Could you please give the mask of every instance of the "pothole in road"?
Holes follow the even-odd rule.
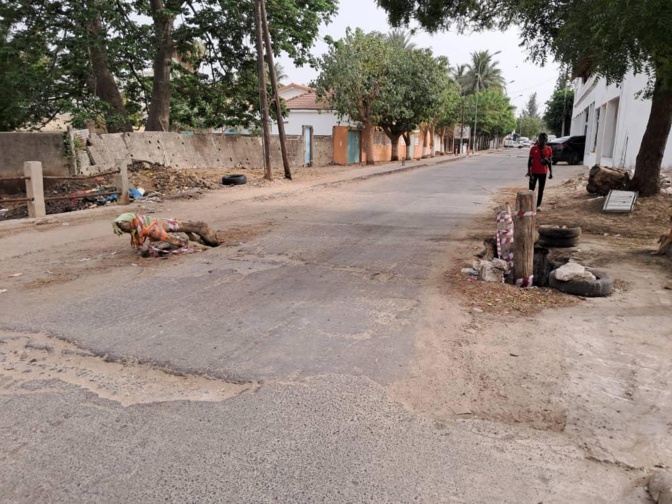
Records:
[[[216,402],[225,400],[257,387],[254,383],[236,384],[194,375],[178,375],[146,364],[110,362],[70,343],[42,334],[25,334],[5,333],[0,335],[0,395],[16,395],[40,392],[24,385],[28,382],[38,380],[59,380],[86,389],[103,398],[118,402],[124,406],[171,401],[207,401]]]

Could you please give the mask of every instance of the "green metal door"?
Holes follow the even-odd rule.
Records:
[[[360,150],[360,141],[361,135],[360,131],[352,130],[348,130],[348,142],[347,163],[350,164],[361,163]]]

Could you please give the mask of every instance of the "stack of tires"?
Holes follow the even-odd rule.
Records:
[[[578,227],[541,226],[538,228],[539,238],[538,246],[548,248],[568,248],[578,246],[582,228]]]

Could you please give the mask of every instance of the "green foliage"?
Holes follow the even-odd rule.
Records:
[[[334,110],[342,117],[348,117],[363,124],[377,125],[387,111],[381,100],[384,90],[389,90],[393,83],[390,82],[394,69],[393,65],[395,50],[382,34],[375,32],[367,34],[360,29],[354,31],[347,29],[345,38],[331,44],[329,50],[321,59],[320,64],[321,72],[315,82],[318,96],[322,98],[328,98]]]
[[[477,120],[477,133],[492,136],[502,136],[509,133],[515,129],[516,123],[512,106],[508,97],[499,89],[486,89],[473,94],[466,97],[465,113],[466,123],[473,125],[475,117]]]
[[[407,49],[405,50],[393,50],[390,63],[390,74],[376,107],[379,119],[377,124],[391,137],[405,135],[416,128],[422,123],[433,125],[451,114],[454,103],[451,99],[455,96],[454,87],[449,77],[449,68],[447,59],[442,57],[436,58],[429,49]]]
[[[522,117],[539,118],[539,115],[537,99],[537,94],[535,91],[530,97],[522,113]]]
[[[543,131],[543,124],[542,119],[538,117],[526,116],[522,116],[518,118],[516,130],[521,136],[533,139],[537,137],[539,133]]]
[[[159,32],[151,21],[152,8],[148,0],[0,0],[0,22],[2,70],[0,77],[8,104],[15,103],[13,107],[3,107],[0,117],[8,115],[11,120],[0,119],[1,127],[7,129],[33,124],[37,126],[45,119],[59,113],[69,113],[77,117],[102,118],[108,125],[117,120],[136,120],[148,111],[152,94],[152,79],[147,77],[159,45]],[[259,121],[254,111],[259,99],[249,68],[254,62],[254,0],[164,0],[162,8],[154,11],[155,18],[176,20],[169,43],[181,62],[173,66],[171,107],[175,107],[176,126],[193,128],[216,127],[231,124],[249,125]],[[274,53],[287,52],[297,65],[317,64],[311,52],[322,22],[328,22],[336,12],[337,0],[266,0]],[[91,55],[101,55],[112,72],[128,117],[116,118],[117,109],[97,96],[96,87],[91,85],[96,74]],[[95,30],[97,21],[103,29]],[[12,71],[23,67],[24,73]]]
[[[543,117],[544,122],[549,129],[549,133],[553,133],[557,136],[564,136],[569,134],[571,124],[574,98],[574,90],[568,87],[555,90],[551,98],[546,103],[546,108]],[[564,113],[565,131],[561,131],[563,122],[563,115]]]

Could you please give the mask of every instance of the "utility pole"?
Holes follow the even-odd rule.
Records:
[[[273,181],[270,158],[270,130],[269,125],[270,119],[269,114],[267,94],[262,31],[262,0],[255,0],[255,24],[259,85],[261,115],[263,130],[264,160],[264,178],[270,181]]]
[[[261,16],[264,39],[266,47],[267,63],[269,68],[269,72],[276,109],[278,125],[278,130],[282,156],[285,178],[291,180],[292,178],[287,152],[286,143],[286,138],[282,113],[282,106],[278,92],[278,84],[275,69],[273,52],[271,43],[270,34],[265,6],[266,0],[261,0]]]

